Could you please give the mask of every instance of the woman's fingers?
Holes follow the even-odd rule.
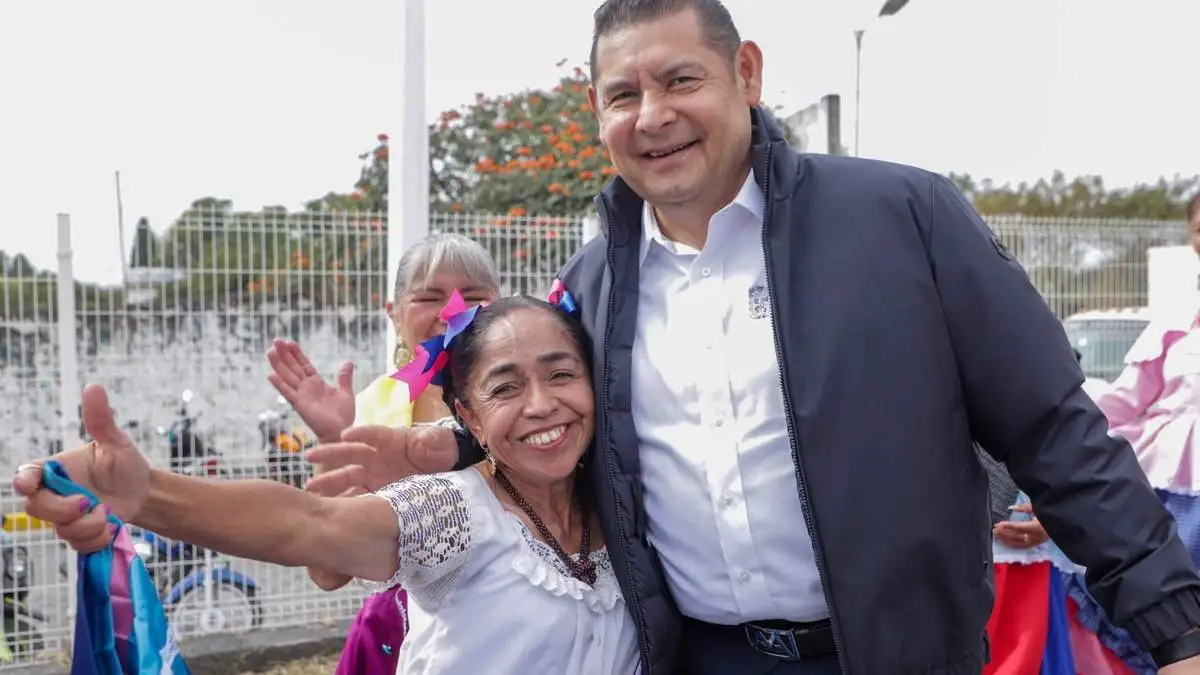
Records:
[[[316,371],[306,356],[297,343],[288,341],[280,352],[283,363],[301,378],[315,375]]]
[[[103,548],[112,541],[113,531],[107,520],[108,510],[104,507],[98,507],[68,523],[60,523],[56,524],[55,530],[58,537],[68,543],[72,548],[84,552],[89,552]]]
[[[23,497],[28,497],[34,494],[41,486],[43,469],[41,459],[34,462],[20,465],[17,469],[15,474],[13,483],[14,491],[19,495]]]
[[[302,378],[302,371],[294,369],[290,362],[285,356],[287,349],[286,341],[276,340],[272,347],[267,351],[267,357],[272,369],[272,374],[278,378],[279,382],[289,389],[296,390]],[[280,389],[279,384],[272,380],[273,385]],[[280,394],[284,393],[281,388]]]
[[[60,496],[46,489],[39,489],[26,499],[25,512],[34,518],[59,525],[64,525],[72,523],[84,516],[90,510],[88,499],[77,495],[69,496]]]

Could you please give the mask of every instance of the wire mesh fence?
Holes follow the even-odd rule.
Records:
[[[278,209],[242,214],[220,205],[188,211],[162,234],[139,229],[120,286],[73,283],[74,315],[60,316],[59,271],[34,269],[22,256],[3,259],[0,302],[0,374],[6,405],[0,407],[0,466],[10,470],[21,462],[60,450],[64,425],[82,435],[75,403],[63,415],[61,321],[67,321],[76,343],[78,382],[98,382],[109,390],[117,417],[156,466],[217,478],[260,477],[301,485],[309,474],[300,454],[314,439],[266,380],[266,350],[276,336],[298,340],[320,371],[330,378],[343,360],[354,361],[360,387],[387,368],[386,341],[391,326],[383,308],[389,298],[386,217],[378,213],[288,213]],[[329,594],[314,587],[303,571],[226,557],[134,530],[136,548],[147,561],[180,636],[310,624],[352,617],[362,598],[353,587]],[[21,514],[17,501],[7,494],[0,505],[8,515],[0,552],[3,558],[4,632],[13,664],[60,652],[71,632],[72,560],[51,534]],[[498,262],[504,293],[545,293],[557,271],[580,245],[581,222],[563,218],[519,218],[446,214],[433,220],[430,231],[463,233],[482,243]]]
[[[388,299],[387,218],[379,213],[288,213],[279,209],[240,214],[220,205],[187,212],[162,234],[138,230],[122,285],[106,286],[71,280],[69,269],[36,270],[22,256],[0,256],[0,383],[6,404],[0,407],[0,467],[11,471],[18,463],[58,451],[64,436],[81,436],[76,405],[65,382],[98,382],[109,388],[118,418],[156,465],[221,478],[253,476],[301,484],[308,475],[298,453],[314,439],[267,382],[265,352],[274,337],[297,339],[321,372],[331,379],[341,361],[354,361],[361,387],[388,366],[385,303]],[[304,571],[227,557],[137,531],[134,545],[148,563],[181,636],[314,624],[352,617],[362,597],[353,587],[328,594],[311,585]],[[993,229],[1024,265],[1059,317],[1089,309],[1145,305],[1149,248],[1187,243],[1188,233],[1180,223],[991,218]],[[0,595],[4,599],[2,663],[19,663],[60,656],[72,630],[72,556],[45,530],[24,516],[12,494],[0,494],[6,524],[0,535]],[[478,240],[498,261],[504,294],[545,294],[558,271],[581,246],[588,224],[577,218],[443,214],[433,216],[430,231],[460,233]],[[172,446],[192,450],[172,463]],[[75,310],[60,316],[59,308],[70,298]]]

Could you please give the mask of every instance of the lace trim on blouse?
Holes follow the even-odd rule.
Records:
[[[441,602],[453,587],[455,581],[471,550],[472,538],[470,506],[462,489],[450,478],[439,474],[410,477],[385,487],[369,496],[385,499],[390,503],[399,521],[398,569],[393,578],[383,584],[364,584],[377,593],[400,584],[410,590],[419,589],[434,606]]]

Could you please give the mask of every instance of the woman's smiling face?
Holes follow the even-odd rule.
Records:
[[[589,371],[578,342],[553,310],[522,306],[489,323],[484,333],[477,337],[477,354],[462,390],[467,406],[459,405],[459,413],[477,439],[486,447],[498,464],[529,482],[555,482],[572,474],[592,441],[594,429],[594,398]]]

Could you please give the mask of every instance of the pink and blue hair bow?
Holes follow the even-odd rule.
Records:
[[[428,385],[442,386],[444,381],[444,370],[449,361],[449,348],[473,321],[484,304],[468,307],[459,291],[455,290],[447,304],[439,313],[439,318],[447,324],[446,332],[423,341],[415,348],[413,360],[390,377],[408,384],[410,400],[415,401]],[[577,306],[573,297],[560,280],[555,279],[547,302],[568,314],[574,314]]]

